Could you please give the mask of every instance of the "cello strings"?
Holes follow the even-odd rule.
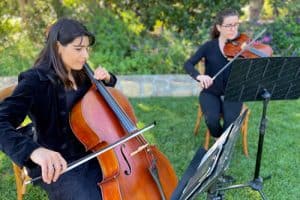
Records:
[[[94,82],[98,90],[102,95],[103,97],[117,116],[120,121],[128,133],[132,133],[132,132],[137,130],[136,126],[133,123],[128,117],[125,113],[120,107],[117,103],[116,101],[108,91],[102,82],[94,79],[93,76],[93,72],[90,68],[87,63],[83,65],[84,66],[90,79]]]

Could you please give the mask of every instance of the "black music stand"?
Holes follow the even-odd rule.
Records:
[[[300,57],[269,57],[267,58],[243,59],[238,59],[232,63],[231,73],[225,91],[225,95],[224,99],[227,101],[263,101],[263,108],[259,131],[259,136],[257,153],[255,171],[253,180],[245,184],[234,185],[224,188],[217,188],[216,191],[221,191],[238,188],[249,187],[260,193],[262,199],[267,200],[262,190],[263,186],[263,181],[272,177],[270,176],[263,178],[259,176],[262,154],[264,138],[267,122],[266,116],[267,106],[270,100],[280,100],[297,99],[300,95]]]
[[[174,192],[173,192],[171,200],[187,200],[195,198],[197,194],[199,194],[211,190],[211,188],[217,188],[214,186],[219,185],[220,180],[225,171],[229,166],[235,144],[238,137],[240,135],[238,131],[246,115],[247,109],[229,126],[221,136],[207,152],[201,148],[199,148],[181,179]],[[222,197],[225,195],[219,193],[215,195],[216,192],[214,192],[214,196]]]

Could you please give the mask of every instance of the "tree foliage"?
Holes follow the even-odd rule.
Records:
[[[182,65],[185,59],[195,50],[196,46],[208,39],[211,25],[217,12],[228,7],[235,8],[242,14],[247,11],[247,5],[251,0],[130,0],[29,0],[0,0],[0,74],[14,74],[29,67],[45,40],[45,31],[47,27],[60,17],[68,17],[77,19],[84,22],[91,31],[95,33],[97,40],[90,61],[96,65],[103,64],[119,74],[179,73],[183,72]],[[269,36],[272,38],[271,45],[275,47],[275,54],[281,54],[280,49],[290,49],[293,54],[299,55],[299,41],[297,37],[299,33],[300,15],[300,0],[265,0],[260,17],[264,19],[272,20],[268,25]],[[259,24],[243,23],[242,30],[255,30],[256,26],[266,26]],[[263,2],[257,0],[251,2]]]
[[[125,1],[113,0],[104,1],[104,5],[120,16],[122,12],[130,10],[135,12],[136,15],[140,17],[141,22],[150,30],[155,26],[157,20],[163,21],[163,26],[169,29],[172,28],[178,32],[183,32],[191,36],[199,33],[199,29],[207,29],[212,23],[217,12],[225,8],[231,7],[240,11],[242,6],[244,6],[247,0],[227,0],[223,1],[217,0],[146,0],[139,1],[137,0],[129,0]]]

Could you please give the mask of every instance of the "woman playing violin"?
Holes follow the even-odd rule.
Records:
[[[238,12],[229,8],[218,13],[215,23],[213,26],[211,34],[211,39],[200,46],[194,55],[192,56],[185,62],[184,67],[187,73],[197,81],[198,81],[203,89],[199,97],[200,106],[204,115],[207,126],[212,136],[216,138],[220,137],[224,130],[236,119],[240,112],[242,107],[242,102],[232,102],[224,101],[224,93],[227,81],[229,77],[230,67],[225,70],[213,80],[212,77],[224,66],[229,62],[224,54],[223,49],[227,41],[233,39],[238,36],[239,18]],[[195,65],[204,58],[205,66],[205,74],[201,74],[195,69]],[[220,114],[222,114],[224,121],[223,126],[221,126],[220,119]]]
[[[50,28],[45,45],[35,62],[32,68],[20,74],[18,78],[18,84],[12,95],[4,100],[0,105],[0,149],[8,155],[14,162],[20,166],[26,166],[29,170],[29,176],[35,177],[41,174],[42,180],[35,183],[43,188],[47,193],[50,199],[60,200],[97,200],[101,199],[100,188],[96,185],[102,178],[102,174],[97,161],[94,159],[65,174],[60,174],[66,169],[67,164],[84,156],[89,153],[85,151],[84,146],[77,140],[70,127],[69,122],[69,113],[74,104],[85,94],[92,84],[83,67],[89,56],[89,47],[94,44],[95,40],[94,36],[87,30],[85,26],[75,20],[67,19],[60,19],[54,24]],[[30,117],[36,129],[36,133],[34,139],[27,136],[19,134],[16,129],[27,115]],[[107,86],[114,86],[116,82],[116,77],[103,68],[99,67],[95,70],[94,77],[102,81]]]

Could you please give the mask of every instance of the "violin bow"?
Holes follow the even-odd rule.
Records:
[[[220,70],[212,77],[212,80],[215,80],[217,77],[218,76],[234,61],[235,60],[246,50],[250,47],[251,47],[251,46],[266,30],[266,28],[264,29],[258,34],[257,34],[255,38],[243,48],[242,48],[240,52],[235,55],[232,60],[229,61],[231,62],[229,62]]]

